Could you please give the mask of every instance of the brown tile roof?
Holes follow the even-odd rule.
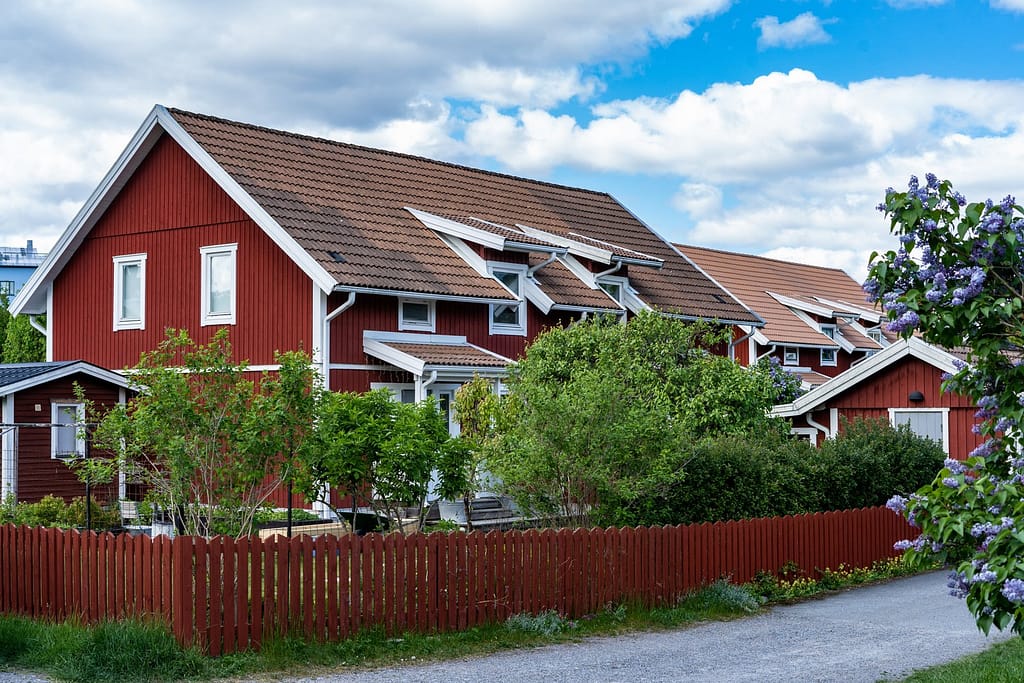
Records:
[[[584,244],[597,247],[611,252],[615,257],[644,261],[661,262],[663,259],[652,257],[640,252],[629,249],[601,240],[594,239],[571,231],[567,236]]]
[[[801,298],[825,308],[831,308],[814,300],[814,296],[849,302],[864,301],[865,296],[859,284],[842,270],[781,261],[763,257],[685,245],[677,245],[680,250],[719,283],[765,320],[766,324],[760,331],[774,343],[806,344],[820,346],[831,346],[831,340],[816,331],[768,293],[774,292],[795,298]]]
[[[719,289],[608,194],[530,180],[406,155],[288,133],[172,109],[170,113],[182,128],[317,261],[343,286],[475,297],[507,298],[507,292],[495,281],[483,278],[404,208],[408,206],[438,215],[469,216],[507,226],[522,224],[562,236],[576,232],[666,261],[661,271],[637,267],[630,272],[631,284],[648,304],[692,317],[715,317],[732,321],[756,321],[755,317]],[[343,260],[334,259],[328,252],[337,252]]]
[[[477,229],[497,235],[507,240],[526,245],[531,245],[546,249],[563,249],[556,245],[529,235],[513,228],[495,223],[482,220],[472,217],[464,217],[447,215],[442,217]]]
[[[555,302],[555,307],[576,306],[614,311],[624,310],[601,289],[591,289],[570,272],[568,268],[559,261],[554,261],[536,272],[534,277],[545,294]],[[543,254],[533,254],[529,260],[531,266],[536,265],[547,259]]]
[[[872,350],[877,351],[883,348],[879,343],[855,329],[852,325],[841,319],[836,322],[839,333],[848,341],[854,345],[857,350]]]
[[[803,382],[813,387],[823,384],[832,378],[830,377],[815,371],[791,371]]]
[[[392,342],[384,341],[386,345],[396,350],[418,358],[428,365],[479,367],[504,367],[512,361],[468,344],[443,344]]]

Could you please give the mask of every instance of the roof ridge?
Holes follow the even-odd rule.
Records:
[[[697,249],[719,253],[721,254],[751,258],[794,266],[819,270],[835,271],[841,273],[854,282],[858,282],[841,268],[816,265],[796,262],[767,256],[750,254],[722,249],[707,247],[696,245],[688,245],[680,243],[672,243],[681,250],[690,249]]]
[[[289,131],[181,109],[173,107],[165,107],[169,113],[194,117],[204,120],[228,124],[298,139],[325,143],[336,146],[388,155],[466,171],[535,184],[559,189],[585,193],[607,197],[617,204],[620,204],[609,192],[574,186],[489,170],[467,165],[435,159],[423,156],[374,147],[317,136]]]

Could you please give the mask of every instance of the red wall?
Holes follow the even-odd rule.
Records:
[[[51,458],[51,446],[50,431],[49,427],[20,427],[18,436],[19,444],[18,454],[17,495],[19,501],[36,502],[48,493],[68,499],[84,495],[84,486],[64,462]],[[97,408],[115,405],[118,401],[118,388],[83,375],[76,375],[22,391],[15,396],[14,420],[19,423],[49,423],[51,419],[51,400],[76,400],[72,383],[77,382],[85,392],[86,398],[93,401]],[[111,486],[102,488],[94,493],[97,499],[116,500],[117,487],[115,481]],[[36,405],[40,405],[40,411],[35,410]]]
[[[970,400],[960,395],[942,392],[942,370],[916,358],[905,358],[866,381],[831,400],[825,408],[814,413],[814,419],[824,426],[829,427],[828,408],[837,408],[840,415],[848,420],[859,418],[881,418],[889,421],[888,408],[949,408],[949,451],[952,458],[963,459],[983,440],[971,430],[977,421],[974,415],[977,409]],[[921,391],[925,398],[922,402],[912,402],[907,398],[912,391]],[[807,424],[802,420],[793,420],[800,426]]]
[[[207,341],[217,327],[200,327],[200,246],[237,243],[237,324],[229,327],[237,359],[256,364],[272,363],[274,350],[311,349],[312,284],[308,278],[174,141],[166,136],[161,139],[82,244],[67,268],[55,279],[53,308],[54,360],[85,360],[115,370],[137,364],[140,352],[154,348],[168,327],[187,328],[196,341]],[[113,331],[113,256],[147,253],[145,329]]]

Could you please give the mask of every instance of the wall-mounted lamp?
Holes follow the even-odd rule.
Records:
[[[912,402],[919,402],[924,401],[925,397],[922,392],[915,390],[908,395],[908,400]]]

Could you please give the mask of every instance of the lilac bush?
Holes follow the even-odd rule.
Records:
[[[872,254],[871,273],[864,287],[870,301],[879,302],[889,318],[889,328],[905,336],[919,334],[927,341],[951,349],[963,349],[967,359],[945,381],[945,389],[971,397],[978,405],[976,432],[985,438],[964,463],[949,459],[934,481],[909,498],[894,498],[889,505],[922,531],[919,538],[897,545],[912,559],[924,563],[938,559],[952,564],[951,593],[965,599],[981,630],[1009,628],[1024,636],[1024,551],[1024,457],[1018,425],[1024,417],[1024,277],[1024,210],[1009,196],[998,202],[970,203],[947,182],[928,174],[923,185],[913,176],[905,193],[889,189],[879,209],[888,217],[899,247],[882,254]]]

